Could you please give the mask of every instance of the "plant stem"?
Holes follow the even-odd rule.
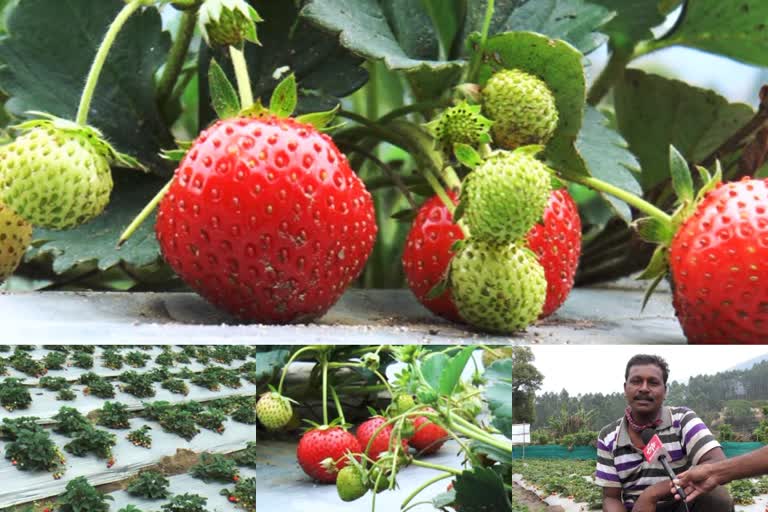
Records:
[[[294,353],[287,362],[283,368],[281,376],[278,387],[278,393],[282,393],[283,384],[289,367],[298,356],[304,352],[310,351],[315,349],[315,346],[305,346]]]
[[[183,12],[178,32],[171,48],[161,77],[157,87],[157,103],[162,107],[169,99],[185,62],[191,40],[193,36],[195,28],[197,16],[197,10],[185,10]]]
[[[324,425],[328,425],[327,398],[328,376],[328,365],[327,356],[324,352],[321,357],[322,373],[322,401],[323,411]]]
[[[487,0],[486,9],[481,34],[481,38],[478,49],[476,48],[469,65],[466,81],[470,81],[471,82],[476,80],[476,74],[480,65],[482,53],[485,46],[494,12],[494,0]]]
[[[627,65],[633,58],[632,49],[620,48],[614,48],[606,66],[591,87],[587,97],[587,101],[589,105],[595,106],[599,103],[616,83],[623,77]]]
[[[241,104],[241,109],[245,110],[251,107],[254,103],[251,84],[246,61],[243,52],[239,49],[233,46],[229,46],[229,50],[235,73]]]
[[[448,99],[439,99],[437,100],[432,100],[415,103],[394,109],[389,112],[378,119],[378,122],[384,124],[397,118],[410,114],[410,113],[430,111],[439,108],[451,106],[451,101]]]
[[[96,86],[108,54],[118,34],[127,20],[142,4],[142,0],[135,0],[125,5],[113,21],[99,47],[93,61],[87,77],[85,86],[81,96],[76,116],[76,122],[81,125],[85,125],[87,122],[88,113]]]
[[[445,479],[450,478],[455,475],[449,473],[445,473],[447,474],[440,475],[431,479],[417,487],[410,495],[408,495],[401,505],[401,510],[405,508],[418,494],[431,485],[437,482]]]
[[[335,388],[332,386],[330,387],[332,396],[339,416],[341,418],[342,424],[346,423],[342,408],[337,394]]]
[[[459,433],[477,441],[482,442],[504,451],[511,451],[511,444],[507,445],[497,439],[492,437],[483,431],[483,435],[476,431],[468,429],[461,425],[456,423],[454,423],[450,426]]]
[[[411,463],[414,465],[422,467],[436,470],[445,472],[454,475],[458,476],[462,474],[462,471],[460,470],[436,464],[429,463],[422,460],[414,459]]]
[[[641,198],[631,193],[596,178],[589,176],[569,176],[562,179],[564,179],[584,185],[598,191],[605,192],[618,198],[642,212],[663,222],[671,223],[671,218],[668,214]]]
[[[152,212],[166,194],[173,182],[174,178],[171,178],[164,186],[142,210],[134,219],[124,231],[121,235],[117,243],[117,247],[120,248],[133,234]]]

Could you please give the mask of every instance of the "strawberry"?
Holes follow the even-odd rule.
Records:
[[[742,181],[720,184],[706,194],[692,215],[684,222],[676,233],[669,248],[669,262],[673,287],[673,304],[685,335],[690,343],[729,343],[752,344],[768,343],[768,298],[766,284],[768,280],[768,268],[765,264],[768,255],[768,182],[760,179],[743,179]]]
[[[367,488],[362,472],[359,468],[353,465],[348,465],[339,471],[336,483],[337,491],[339,496],[342,501],[348,502],[356,500],[366,494]]]
[[[358,426],[356,432],[356,437],[364,453],[373,435],[387,420],[387,419],[378,415],[367,420]],[[387,425],[375,437],[368,448],[367,455],[374,461],[378,459],[381,453],[390,450],[390,445],[393,429],[392,425]],[[407,441],[401,440],[404,449],[407,449]]]
[[[455,241],[463,238],[463,233],[459,226],[453,223],[452,216],[438,196],[434,196],[426,201],[419,210],[407,238],[402,258],[402,262],[408,285],[420,303],[434,313],[449,320],[456,322],[462,321],[452,300],[450,290],[446,290],[436,298],[428,298],[429,291],[444,278],[453,254],[450,250]],[[454,201],[456,196],[450,196]]]
[[[537,256],[539,262],[544,269],[547,286],[545,303],[540,318],[547,317],[561,306],[572,289],[579,260],[581,245],[581,222],[576,204],[566,189],[558,189],[551,192],[542,220],[527,233],[527,245]]]
[[[339,298],[349,284],[361,271],[373,247],[377,230],[371,196],[328,136],[317,131],[313,126],[290,119],[238,117],[219,121],[200,134],[180,163],[168,192],[161,202],[155,231],[164,257],[185,282],[215,305],[244,320],[271,323],[305,322],[323,315]]]
[[[415,429],[415,433],[407,442],[422,455],[436,453],[448,438],[448,432],[444,429],[423,416],[418,416],[413,419]]]
[[[290,422],[293,413],[290,401],[276,392],[268,392],[261,395],[256,405],[256,414],[260,422],[269,430],[275,430],[283,428]]]
[[[115,162],[122,166],[139,167],[138,162],[128,156],[117,153],[102,137],[97,129],[65,120],[51,117],[47,119],[32,120],[17,126],[24,133],[0,150],[0,196],[5,204],[21,217],[35,226],[52,229],[68,229],[84,223],[101,213],[108,202],[113,184],[110,168],[110,164]]]
[[[13,273],[21,261],[27,247],[31,241],[32,231],[32,226],[14,213],[8,208],[0,204],[0,283]]]
[[[338,471],[346,466],[348,454],[358,454],[362,451],[359,443],[355,436],[340,427],[321,426],[307,431],[302,435],[297,448],[297,461],[307,475],[316,480],[323,483],[335,483]]]

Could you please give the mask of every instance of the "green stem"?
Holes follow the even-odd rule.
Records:
[[[456,419],[452,419],[452,424],[449,426],[457,431],[457,432],[477,441],[490,445],[503,451],[507,451],[511,452],[511,443],[508,445],[484,432],[466,428],[462,425],[457,423]]]
[[[596,106],[610,90],[623,76],[627,65],[633,59],[632,48],[614,48],[612,53],[605,67],[590,89],[587,98],[588,105]]]
[[[178,32],[171,48],[161,77],[157,87],[157,101],[158,105],[163,106],[171,96],[172,92],[184,65],[191,40],[194,34],[197,16],[197,10],[185,10],[183,12]]]
[[[414,459],[412,462],[413,465],[445,472],[454,475],[458,476],[462,474],[461,470],[456,469],[441,465],[426,462],[422,460]]]
[[[112,23],[109,28],[97,51],[96,55],[89,71],[84,89],[81,96],[76,116],[76,122],[81,125],[85,125],[87,122],[88,113],[96,86],[108,54],[118,34],[129,17],[143,4],[143,0],[134,0],[124,6]]]
[[[383,375],[377,370],[372,372],[379,378],[382,383],[386,388],[390,395],[390,397],[394,397],[393,391],[392,389]]]
[[[431,479],[417,487],[410,495],[408,495],[401,505],[401,510],[405,508],[417,495],[431,485],[444,479],[453,477],[453,474],[448,473],[446,474],[440,475]]]
[[[332,396],[338,413],[338,415],[341,419],[343,425],[346,423],[342,408],[337,394],[335,388],[332,386],[330,387]]]
[[[480,65],[483,51],[484,50],[494,12],[494,0],[488,0],[481,33],[481,39],[479,45],[475,50],[470,63],[465,81],[471,82],[476,81],[476,75]]]
[[[321,358],[322,372],[322,391],[323,411],[324,425],[328,425],[327,397],[328,379],[328,365],[327,356],[324,352]]]
[[[582,184],[595,190],[607,193],[618,198],[642,212],[662,222],[671,223],[671,216],[638,196],[596,178],[588,176],[568,176],[563,179]]]
[[[233,46],[229,46],[229,50],[235,73],[241,105],[241,109],[249,109],[254,103],[251,84],[246,61],[243,52],[239,49]]]
[[[157,206],[168,191],[175,178],[171,178],[164,186],[146,206],[142,210],[137,216],[129,225],[121,235],[116,246],[119,248],[129,239],[138,228]]]
[[[447,107],[451,105],[451,101],[448,99],[438,99],[414,103],[394,109],[378,119],[378,122],[384,124],[395,119],[412,113],[419,112],[419,113],[426,112],[439,108]]]
[[[408,512],[408,511],[421,505],[433,505],[433,503],[430,499],[426,501],[422,501],[413,503],[413,504],[406,508],[401,508],[401,512]]]
[[[287,373],[289,367],[294,361],[298,356],[305,352],[313,350],[317,347],[314,346],[306,346],[296,351],[291,357],[285,365],[282,372],[278,387],[278,393],[282,394],[283,383]]]

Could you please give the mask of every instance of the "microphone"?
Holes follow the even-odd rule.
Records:
[[[651,463],[657,460],[661,463],[667,474],[672,481],[677,477],[667,461],[666,451],[659,437],[653,429],[648,428],[641,431],[641,437],[646,446],[642,451],[647,462]],[[686,495],[682,488],[676,485],[675,488],[678,494],[683,501],[686,499]]]

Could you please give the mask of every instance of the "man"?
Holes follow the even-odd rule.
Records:
[[[703,493],[707,493],[718,486],[736,480],[768,474],[768,445],[747,454],[710,464],[695,467],[678,475],[675,484],[683,488],[687,496],[686,501],[690,502]]]
[[[650,355],[636,355],[628,361],[625,371],[624,395],[628,405],[623,417],[603,428],[598,436],[597,449],[596,483],[603,488],[603,512],[651,512],[655,511],[676,512],[682,505],[675,501],[670,490],[670,481],[660,462],[649,463],[644,460],[641,432],[648,428],[655,429],[666,449],[668,462],[676,474],[692,467],[725,459],[722,449],[707,427],[695,413],[688,408],[663,406],[667,391],[668,365],[661,357]],[[717,487],[710,492],[700,496],[688,507],[691,512],[725,512],[733,510],[733,502],[724,487]]]

